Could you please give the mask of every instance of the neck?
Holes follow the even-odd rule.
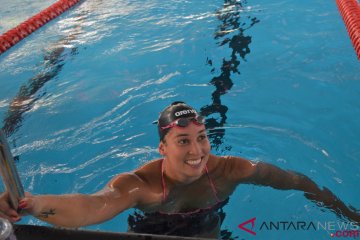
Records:
[[[164,159],[162,164],[163,164],[162,168],[163,176],[166,177],[169,183],[174,186],[180,186],[189,184],[195,181],[201,177],[202,176],[190,177],[180,173],[179,171],[173,170],[167,163],[166,165],[166,160]]]

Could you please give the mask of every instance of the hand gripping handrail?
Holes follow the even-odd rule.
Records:
[[[337,5],[340,13],[342,17],[353,45],[355,51],[360,62],[360,3],[356,0],[336,0]]]
[[[16,44],[29,35],[53,19],[57,17],[70,8],[77,4],[81,0],[60,0],[50,6],[17,26],[6,32],[2,35],[0,35],[0,55]]]

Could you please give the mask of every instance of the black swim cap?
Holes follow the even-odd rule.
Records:
[[[157,122],[160,141],[163,141],[165,136],[169,131],[172,128],[164,129],[160,129],[163,127],[167,126],[176,120],[180,118],[190,118],[198,116],[198,115],[195,109],[185,103],[180,101],[175,101],[177,102],[174,102],[163,110],[160,114]]]

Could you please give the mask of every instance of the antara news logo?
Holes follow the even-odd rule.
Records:
[[[326,231],[330,233],[330,237],[335,238],[353,238],[355,239],[360,238],[360,224],[356,222],[349,222],[331,221],[327,222],[313,221],[308,222],[304,221],[268,221],[256,222],[256,216],[238,225],[238,228],[250,234],[256,236],[257,231],[311,231],[309,230],[318,231]]]

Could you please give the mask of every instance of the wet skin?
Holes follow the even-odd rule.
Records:
[[[221,157],[210,154],[210,146],[206,133],[204,125],[197,125],[192,123],[183,128],[177,127],[172,128],[165,137],[165,142],[160,142],[159,151],[164,160],[160,159],[154,160],[130,172],[118,174],[99,192],[92,194],[40,195],[26,194],[26,197],[19,202],[19,206],[23,209],[23,213],[31,214],[39,219],[58,226],[69,227],[77,227],[100,223],[112,218],[127,209],[132,208],[137,208],[147,212],[160,211],[170,213],[187,211],[208,207],[216,202],[204,169],[207,165],[210,177],[214,183],[220,200],[227,199],[239,184],[244,183],[267,186],[283,190],[291,189],[303,191],[305,196],[313,201],[322,203],[324,207],[331,209],[340,216],[344,216],[352,221],[360,222],[360,215],[346,205],[326,188],[321,189],[309,178],[296,172],[283,170],[273,165],[262,162],[253,162],[240,157]],[[0,197],[0,217],[4,217],[14,222],[20,219],[20,214],[10,207],[9,193],[3,193]],[[167,201],[163,202],[163,192],[161,176],[161,164],[163,160],[164,178],[166,186]]]

